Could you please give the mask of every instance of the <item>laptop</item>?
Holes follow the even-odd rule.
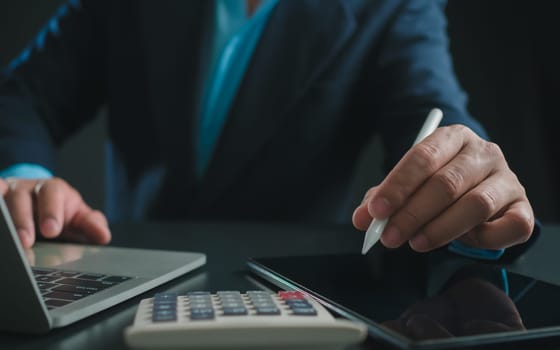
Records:
[[[196,252],[182,252],[85,245],[50,242],[37,242],[31,250],[23,250],[4,199],[0,195],[0,274],[5,280],[0,291],[0,330],[30,333],[45,333],[52,329],[65,326],[108,308],[189,272],[205,264],[206,255]]]

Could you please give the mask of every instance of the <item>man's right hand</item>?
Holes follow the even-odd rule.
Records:
[[[0,179],[0,191],[4,197],[19,237],[24,248],[29,248],[34,244],[37,234],[50,239],[59,237],[65,239],[84,243],[101,244],[109,243],[111,235],[106,218],[103,213],[98,210],[94,210],[84,202],[79,192],[62,179],[54,177],[49,179],[24,179],[14,178]]]

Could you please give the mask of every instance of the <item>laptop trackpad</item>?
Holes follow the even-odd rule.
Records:
[[[31,250],[25,251],[30,265],[37,267],[55,267],[59,269],[122,275],[130,275],[150,278],[159,276],[164,271],[172,270],[180,266],[184,266],[187,260],[196,260],[193,254],[182,252],[175,252],[126,248],[103,246],[92,246],[88,245],[46,242],[38,242]]]

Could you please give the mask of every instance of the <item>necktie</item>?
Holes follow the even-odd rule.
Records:
[[[262,5],[249,21],[247,17],[245,1],[219,0],[216,2],[215,19],[215,39],[214,52],[219,52],[210,67],[207,83],[204,93],[202,110],[198,127],[197,154],[196,173],[199,179],[203,176],[213,153],[219,136],[225,123],[233,101],[254,50],[271,11],[278,0],[268,1]]]

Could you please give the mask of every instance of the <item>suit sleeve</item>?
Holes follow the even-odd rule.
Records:
[[[381,134],[386,151],[386,169],[392,168],[410,147],[429,110],[434,107],[440,107],[445,114],[441,125],[460,124],[466,125],[483,138],[488,139],[488,135],[479,123],[467,111],[467,97],[456,77],[449,48],[447,33],[447,24],[444,11],[446,1],[434,0],[404,1],[388,27],[377,62],[376,73],[380,78],[376,91],[382,91],[380,129]],[[495,260],[501,263],[511,262],[532,245],[539,235],[540,223],[536,222],[532,237],[527,243],[515,246],[493,255]],[[487,255],[485,251],[479,250],[476,255]]]
[[[387,153],[386,168],[390,170],[411,146],[416,134],[430,109],[438,106],[445,113],[441,125],[464,124],[481,136],[487,139],[487,134],[476,120],[471,117],[467,111],[467,97],[456,78],[448,45],[447,26],[444,10],[444,2],[436,0],[403,1],[386,30],[379,53],[376,59],[374,84],[378,85],[375,90],[381,92],[381,117],[379,123],[380,131]]]
[[[93,118],[97,110],[105,98],[104,83],[103,36],[101,18],[98,14],[100,2],[90,1],[71,1],[61,7],[38,34],[35,39],[9,66],[2,70],[0,78],[0,169],[19,163],[30,163],[39,165],[52,171],[54,167],[54,149],[74,132]],[[95,9],[90,3],[96,3]]]

